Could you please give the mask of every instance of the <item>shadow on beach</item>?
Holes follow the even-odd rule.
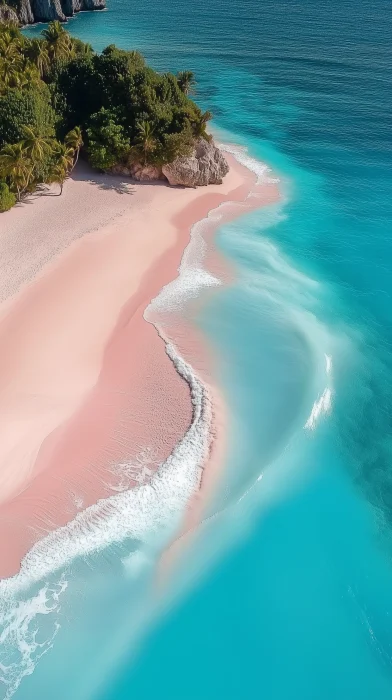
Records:
[[[95,170],[85,161],[80,160],[75,168],[68,176],[64,184],[66,188],[67,181],[72,180],[76,182],[85,182],[95,186],[104,191],[113,191],[119,194],[133,195],[135,192],[134,186],[140,187],[147,186],[152,187],[156,186],[161,187],[168,187],[174,189],[184,189],[184,186],[171,186],[167,180],[159,180],[142,182],[125,176],[106,173]],[[34,191],[23,196],[22,200],[15,205],[17,208],[27,204],[31,204],[41,197],[60,197],[62,194],[59,189],[59,185],[55,184],[49,185],[40,183]]]
[[[120,194],[126,194],[130,195],[134,193],[132,186],[135,183],[130,179],[121,176],[104,173],[94,170],[84,161],[79,161],[77,165],[70,175],[70,179],[77,181],[83,181],[96,186],[105,191],[114,191]]]
[[[147,186],[170,187],[169,183],[165,180],[145,181],[145,182],[130,178],[123,175],[116,175],[102,172],[92,169],[90,165],[85,161],[79,161],[74,171],[70,174],[70,178],[76,181],[84,181],[96,185],[103,190],[113,190],[121,194],[133,194],[135,190],[131,187],[137,184],[137,187]]]

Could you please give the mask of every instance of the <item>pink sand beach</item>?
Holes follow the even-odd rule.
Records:
[[[158,184],[136,184],[111,176],[97,175],[82,165],[75,176],[67,181],[62,197],[40,193],[0,217],[0,404],[1,426],[0,459],[0,577],[16,574],[22,558],[31,546],[51,530],[70,521],[82,509],[107,496],[145,481],[171,451],[190,425],[192,410],[188,386],[175,370],[154,327],[142,317],[147,306],[163,286],[176,277],[182,254],[189,240],[191,226],[224,201],[239,202],[226,216],[237,216],[242,210],[274,201],[278,196],[276,184],[256,185],[253,174],[229,156],[231,169],[223,185],[199,189],[180,189]],[[209,350],[203,347],[203,339],[176,323],[177,343],[185,359],[199,357],[198,371],[205,382],[211,382]],[[210,463],[205,469],[201,493],[213,487],[215,470],[224,450],[224,412],[222,399],[215,390],[215,442]],[[202,511],[192,503],[184,521],[184,531],[194,526]],[[226,268],[215,252],[208,257],[208,264],[220,275]],[[250,190],[257,195],[245,202]]]

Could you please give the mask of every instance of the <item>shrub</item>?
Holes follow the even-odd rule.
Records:
[[[113,114],[109,110],[102,109],[97,113],[92,115],[86,132],[88,141],[87,148],[90,163],[94,167],[101,170],[106,170],[125,159],[130,150],[130,140],[125,136],[123,127],[115,122]]]
[[[43,84],[38,88],[34,86],[24,90],[12,88],[7,89],[0,97],[0,148],[6,143],[15,143],[19,141],[23,138],[23,126],[30,126],[37,130],[42,136],[50,136],[54,135],[55,114],[50,103],[50,93],[46,85]]]
[[[10,192],[8,185],[4,181],[0,181],[0,213],[7,211],[13,207],[16,202],[16,197],[14,193]]]

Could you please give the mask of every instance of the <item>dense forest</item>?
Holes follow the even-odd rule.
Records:
[[[29,39],[22,34],[16,25],[0,22],[0,211],[5,211],[44,183],[58,183],[60,194],[65,180],[76,164],[80,153],[97,169],[108,170],[115,165],[131,161],[142,164],[163,165],[191,152],[195,138],[207,138],[206,127],[211,114],[200,110],[190,97],[194,88],[194,75],[190,72],[159,74],[145,64],[143,56],[135,51],[124,51],[111,44],[101,53],[96,53],[90,45],[72,37],[57,20],[42,31],[42,38]]]

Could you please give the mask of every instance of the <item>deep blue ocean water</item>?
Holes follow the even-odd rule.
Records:
[[[135,655],[127,634],[138,614],[110,566],[104,572],[113,592],[98,622],[94,600],[71,602],[80,611],[68,634],[59,635],[32,675],[23,681],[16,699],[147,700],[154,698],[205,700],[264,697],[269,700],[386,699],[392,697],[392,331],[392,141],[390,123],[392,96],[392,7],[388,1],[330,0],[324,4],[303,0],[213,0],[209,2],[108,0],[108,12],[80,15],[68,25],[70,30],[99,49],[110,43],[141,50],[158,70],[194,69],[198,79],[198,101],[214,112],[214,127],[222,141],[240,144],[253,158],[267,162],[281,180],[284,203],[251,214],[219,229],[216,244],[238,266],[236,285],[214,296],[197,319],[222,358],[215,371],[230,408],[229,480],[219,505],[226,508],[222,516],[206,524],[188,563],[191,580],[198,572],[201,579],[154,626]],[[113,634],[114,621],[123,621],[118,640]]]

